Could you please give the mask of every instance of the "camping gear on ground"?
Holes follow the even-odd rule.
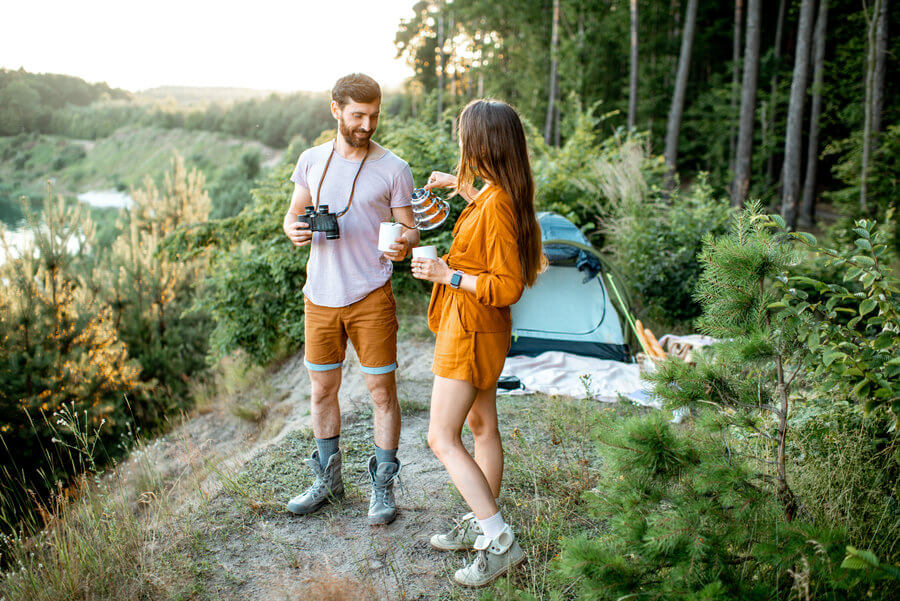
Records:
[[[679,336],[668,334],[662,337],[659,342],[667,350],[668,354],[676,356],[688,363],[693,363],[693,354],[696,350],[716,342],[718,340],[709,336],[696,334],[692,335]]]
[[[504,386],[498,385],[498,393],[525,394],[542,393],[552,395],[563,395],[581,399],[588,398],[610,403],[616,403],[620,394],[632,399],[636,403],[657,408],[661,407],[661,400],[642,391],[646,385],[640,378],[638,364],[627,363],[577,355],[556,351],[549,351],[533,357],[523,355],[507,357],[500,379]],[[512,390],[508,388],[514,379],[521,382],[521,387]]]
[[[614,269],[591,245],[582,232],[568,220],[558,214],[540,211],[537,215],[543,247],[550,264],[538,277],[534,286],[525,290],[519,301],[511,307],[512,325],[512,339],[508,356],[521,355],[534,356],[547,351],[561,351],[627,363],[632,362],[630,343],[631,335],[627,340],[618,306],[612,301],[602,274],[608,274],[607,280],[621,292],[626,291]],[[620,304],[626,308],[629,304],[626,296]]]

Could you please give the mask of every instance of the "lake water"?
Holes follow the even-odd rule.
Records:
[[[100,190],[83,192],[77,195],[78,200],[93,207],[104,208],[126,208],[131,206],[133,200],[128,193],[113,189],[111,190]],[[26,227],[19,227],[15,229],[8,229],[5,234],[6,241],[10,246],[10,251],[15,257],[33,237],[31,231]],[[6,252],[0,243],[0,262],[6,261]]]

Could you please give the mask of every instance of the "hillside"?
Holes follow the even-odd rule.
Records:
[[[451,582],[452,573],[472,557],[436,551],[427,543],[432,534],[447,529],[466,509],[447,474],[426,444],[433,339],[414,324],[400,339],[398,383],[403,420],[399,457],[403,465],[396,493],[401,514],[392,525],[369,527],[365,520],[370,489],[365,464],[372,451],[372,409],[357,358],[349,347],[340,396],[346,496],[342,501],[311,516],[299,517],[285,511],[285,502],[310,484],[312,475],[302,462],[314,449],[308,403],[309,383],[300,353],[267,370],[242,368],[228,362],[220,366],[215,387],[199,392],[198,408],[161,438],[139,443],[130,455],[82,493],[82,499],[52,518],[55,528],[31,547],[38,552],[27,561],[44,563],[23,572],[22,580],[11,574],[0,591],[9,601],[69,599],[67,591],[90,591],[110,599],[273,600],[335,601],[480,599],[480,591],[462,589]],[[505,580],[540,595],[547,585],[549,562],[559,553],[562,538],[579,530],[596,531],[601,525],[585,513],[580,494],[594,486],[600,467],[588,436],[598,417],[629,408],[541,395],[498,398],[500,426],[507,455],[501,509],[518,534],[530,561]],[[472,449],[471,432],[464,428],[463,441]],[[71,554],[62,558],[54,552],[62,544]]]
[[[53,179],[57,193],[71,195],[90,190],[118,188],[123,190],[142,185],[145,176],[158,177],[168,169],[174,152],[180,153],[190,165],[199,167],[210,182],[225,168],[239,163],[241,155],[248,151],[258,151],[263,166],[272,165],[280,159],[282,152],[255,141],[243,140],[212,132],[174,129],[132,127],[119,130],[109,137],[98,140],[77,140],[51,135],[30,135],[0,138],[0,205],[16,205],[18,196],[23,194],[32,198],[44,198],[46,179]],[[0,218],[5,213],[0,206]]]
[[[160,100],[164,100],[172,97],[178,104],[187,106],[214,102],[221,104],[227,104],[235,102],[265,98],[278,91],[233,87],[206,87],[184,86],[160,86],[135,92],[137,96]]]

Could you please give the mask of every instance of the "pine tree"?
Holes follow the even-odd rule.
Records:
[[[88,426],[96,428],[104,419],[108,424],[107,433],[120,432],[126,420],[124,396],[136,394],[142,388],[138,379],[139,367],[129,356],[128,349],[118,335],[110,308],[103,305],[84,280],[85,256],[93,241],[93,227],[82,204],[67,206],[61,197],[55,200],[49,190],[41,221],[25,206],[29,226],[35,242],[24,248],[19,257],[8,261],[0,267],[3,301],[0,305],[0,370],[0,420],[4,425],[4,437],[13,469],[33,476],[39,466],[58,477],[82,469],[87,466],[55,461],[58,449],[50,441],[55,434],[52,415],[63,408],[84,415]]]
[[[890,598],[876,594],[890,589],[890,582],[870,588],[860,571],[880,565],[874,554],[847,546],[844,532],[812,524],[787,483],[787,437],[795,377],[805,369],[815,370],[820,363],[841,362],[846,369],[839,377],[880,383],[888,393],[874,398],[883,408],[897,391],[898,367],[889,357],[897,342],[897,287],[879,284],[878,258],[886,249],[868,222],[857,228],[859,250],[871,239],[870,258],[842,257],[835,251],[824,251],[851,266],[846,275],[854,279],[863,271],[868,282],[865,296],[818,282],[841,303],[858,303],[854,324],[834,319],[835,304],[824,297],[815,300],[793,286],[815,281],[808,277],[788,275],[798,263],[797,242],[816,243],[808,233],[788,232],[781,216],[762,216],[758,202],[753,202],[736,217],[729,236],[706,236],[700,259],[704,269],[695,293],[704,310],[696,326],[721,341],[694,356],[695,365],[670,356],[648,377],[667,406],[690,406],[695,419],[676,427],[658,412],[624,421],[612,418],[598,430],[604,464],[602,479],[590,494],[589,503],[598,517],[608,517],[608,529],[598,538],[584,536],[566,542],[560,560],[562,576],[573,580],[581,599],[815,599]],[[834,350],[848,344],[855,323],[866,323],[865,341],[854,340],[870,370]],[[813,319],[833,319],[822,345],[810,352]],[[883,574],[872,574],[877,581],[900,571],[886,563]]]
[[[135,205],[120,218],[119,226],[122,231],[105,260],[94,272],[94,285],[111,308],[116,329],[142,367],[141,379],[153,385],[153,393],[134,405],[135,416],[145,425],[154,426],[166,412],[188,405],[186,377],[204,368],[210,325],[209,317],[201,312],[186,313],[193,301],[193,289],[203,277],[204,269],[201,259],[170,257],[158,251],[163,240],[178,229],[205,223],[210,211],[210,199],[205,191],[203,174],[195,169],[188,172],[181,157],[176,154],[160,188],[149,177],[141,189],[131,190]]]

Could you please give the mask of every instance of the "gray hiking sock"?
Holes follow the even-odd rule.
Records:
[[[318,451],[319,458],[319,462],[324,470],[327,466],[329,458],[339,450],[339,435],[329,438],[321,439],[317,438],[315,439]]]
[[[376,443],[375,448],[375,452],[376,460],[378,464],[387,462],[392,463],[397,463],[397,453],[398,449],[382,449]]]

